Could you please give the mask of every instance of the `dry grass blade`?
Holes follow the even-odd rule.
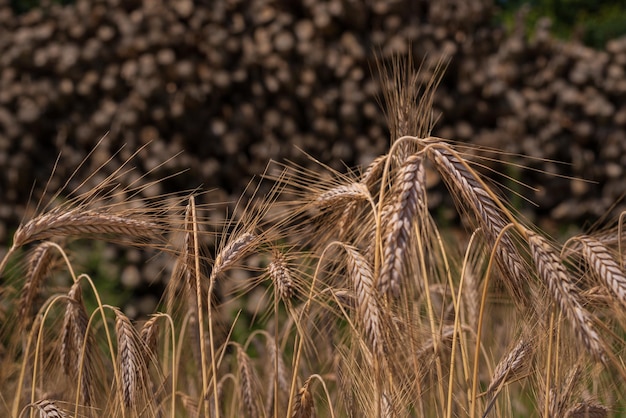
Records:
[[[587,401],[578,403],[570,408],[565,414],[565,418],[604,418],[608,416],[608,408],[600,404],[589,402]]]
[[[229,241],[227,245],[219,252],[215,259],[211,276],[213,278],[217,277],[222,272],[228,269],[248,252],[251,248],[256,239],[256,235],[250,232],[246,232]]]
[[[592,326],[593,321],[589,312],[584,309],[579,300],[579,295],[558,255],[550,245],[545,238],[531,231],[527,231],[529,245],[532,257],[536,265],[538,274],[545,284],[554,300],[559,306],[564,315],[571,322],[574,332],[588,351],[595,359],[603,362],[607,360],[602,341],[599,335]]]
[[[312,418],[314,415],[314,405],[312,393],[309,387],[312,381],[313,377],[312,376],[307,379],[302,387],[298,392],[295,399],[293,412],[292,414],[292,418]]]
[[[20,247],[30,242],[62,236],[78,236],[110,234],[127,236],[134,239],[140,237],[154,237],[161,228],[155,223],[122,216],[88,210],[73,209],[65,212],[54,210],[39,216],[18,228],[14,236],[14,247]]]
[[[35,409],[39,411],[39,418],[65,418],[69,416],[59,408],[57,406],[54,401],[48,400],[41,400],[34,403],[33,406]]]
[[[269,276],[276,287],[279,295],[283,301],[288,302],[294,293],[294,284],[291,272],[287,263],[285,255],[277,249],[272,250],[273,260],[268,265],[267,269]]]
[[[255,418],[259,416],[259,409],[257,403],[257,396],[258,394],[256,380],[254,370],[251,364],[250,359],[243,349],[239,345],[237,348],[238,376],[238,380],[241,399],[244,411],[246,416],[251,418]]]
[[[384,294],[390,291],[393,295],[398,296],[400,292],[400,283],[403,266],[406,258],[405,254],[409,243],[413,225],[419,211],[426,207],[425,182],[425,173],[420,154],[407,157],[398,173],[397,180],[392,191],[394,197],[392,209],[385,214],[389,215],[383,221],[384,229],[382,266],[377,285],[380,292]]]
[[[347,259],[349,274],[352,280],[356,297],[357,311],[357,315],[363,326],[365,334],[366,340],[369,344],[372,351],[375,355],[384,355],[381,321],[381,313],[374,285],[372,269],[366,259],[354,247],[343,245],[348,256]]]
[[[475,173],[469,170],[453,152],[444,144],[429,147],[429,151],[442,177],[453,189],[453,195],[460,200],[463,205],[471,210],[478,220],[489,240],[494,242],[509,221],[492,197],[478,180]],[[501,239],[499,246],[495,249],[498,263],[506,274],[502,274],[506,281],[507,288],[516,301],[528,302],[528,298],[524,290],[529,278],[523,260],[519,254],[514,243],[508,235],[504,235]]]
[[[38,295],[42,283],[49,271],[51,263],[53,259],[53,245],[49,242],[44,242],[35,247],[29,258],[27,276],[23,287],[19,304],[20,308],[19,314],[21,322],[25,327],[30,321],[34,303]]]
[[[617,261],[616,262],[608,248],[601,241],[589,236],[584,236],[579,239],[583,245],[582,254],[592,268],[604,287],[607,288],[614,294],[621,305],[626,308],[626,277]]]
[[[79,374],[82,376],[80,383],[82,400],[85,405],[90,405],[92,397],[91,382],[92,377],[90,369],[92,361],[92,346],[91,339],[86,337],[89,318],[82,299],[82,295],[80,286],[80,282],[75,282],[68,293],[61,340],[61,361],[65,374],[74,380],[78,379]],[[81,362],[81,353],[85,352],[82,358],[82,365]],[[82,373],[78,372],[80,367],[82,367]]]
[[[514,347],[497,365],[493,373],[487,392],[488,396],[492,397],[485,409],[483,417],[486,417],[495,403],[495,401],[502,387],[507,383],[525,374],[530,368],[530,361],[533,350],[532,344],[529,340],[522,338]]]
[[[116,320],[117,350],[117,358],[121,375],[120,388],[124,405],[129,408],[137,405],[139,387],[141,383],[142,372],[142,368],[145,363],[142,358],[141,354],[141,350],[136,337],[134,329],[129,319],[121,311],[115,310]]]

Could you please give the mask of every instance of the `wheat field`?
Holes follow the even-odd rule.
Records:
[[[370,165],[340,174],[319,163],[317,171],[288,163],[272,162],[260,183],[270,188],[250,201],[238,203],[224,220],[209,216],[221,207],[203,203],[206,194],[196,191],[143,199],[140,192],[151,183],[120,186],[120,177],[132,169],[132,159],[109,175],[96,190],[58,191],[17,229],[0,269],[6,279],[1,282],[0,413],[12,417],[435,417],[624,417],[626,279],[622,219],[559,243],[519,215],[502,190],[483,173],[480,149],[433,136],[431,108],[441,69],[422,87],[413,66],[399,60],[382,69],[387,93],[383,99],[392,140],[387,154],[375,158]],[[142,321],[133,321],[99,294],[95,277],[75,269],[70,242],[92,240],[134,247],[168,260],[168,287],[155,313]],[[441,177],[466,228],[464,235],[449,234],[429,209],[428,176]],[[252,315],[241,308],[253,294],[261,296]]]

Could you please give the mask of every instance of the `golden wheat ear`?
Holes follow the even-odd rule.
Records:
[[[268,264],[267,269],[268,275],[276,288],[279,296],[283,301],[285,303],[289,303],[295,292],[293,275],[291,269],[288,264],[286,256],[278,248],[273,248],[272,253],[272,261]]]
[[[115,310],[115,324],[117,340],[117,361],[119,365],[120,380],[118,383],[124,406],[129,409],[136,407],[139,403],[139,393],[141,388],[143,377],[148,373],[145,373],[145,360],[143,359],[141,347],[139,343],[140,339],[136,335],[136,333],[129,319],[120,310]]]
[[[260,416],[259,401],[258,402],[259,390],[257,377],[248,355],[241,346],[237,345],[238,382],[239,389],[243,410],[246,417],[255,418]]]
[[[563,264],[558,254],[545,238],[534,232],[528,230],[527,235],[531,254],[536,266],[538,275],[548,289],[551,296],[571,324],[574,333],[594,359],[607,364],[608,360],[605,350],[605,345],[602,339],[592,325],[594,321],[590,314],[581,303],[581,298],[567,270]]]
[[[564,417],[567,418],[606,418],[609,413],[609,409],[605,406],[595,402],[591,401],[584,401],[576,404],[571,407],[565,412]]]
[[[304,383],[296,395],[291,418],[312,418],[314,415],[314,405],[312,393],[310,387],[313,377],[314,376],[310,376]]]
[[[407,249],[413,232],[414,226],[422,217],[422,212],[427,208],[425,188],[425,172],[421,155],[411,155],[405,159],[397,174],[397,179],[392,190],[392,206],[390,210],[383,212],[382,226],[383,244],[382,265],[378,279],[377,286],[382,295],[390,292],[397,297],[400,293],[402,272],[407,258]]]
[[[518,342],[498,364],[494,370],[492,377],[487,390],[487,396],[491,397],[487,405],[483,414],[483,418],[486,418],[494,405],[497,397],[500,392],[505,385],[510,382],[525,377],[529,370],[534,347],[532,342],[526,338],[521,338]]]
[[[25,329],[32,320],[33,310],[34,306],[42,285],[50,270],[54,260],[53,254],[54,250],[53,244],[49,242],[43,242],[38,245],[32,250],[28,259],[28,268],[25,281],[22,289],[19,304],[19,312],[21,329]]]

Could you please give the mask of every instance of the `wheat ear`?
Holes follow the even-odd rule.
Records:
[[[626,276],[617,261],[614,259],[609,250],[602,242],[590,236],[583,236],[578,239],[583,244],[582,249],[583,256],[600,280],[602,285],[615,295],[621,305],[626,308]]]
[[[292,414],[292,418],[312,418],[314,414],[314,406],[312,394],[309,387],[312,381],[313,375],[305,381],[303,385],[298,392],[294,404],[294,409]]]
[[[267,268],[268,274],[277,290],[280,297],[284,302],[288,302],[294,294],[294,284],[291,272],[287,263],[285,255],[277,249],[272,250],[273,260],[269,263]]]
[[[455,198],[460,199],[462,204],[473,212],[483,228],[488,239],[491,243],[495,243],[500,233],[510,222],[509,215],[504,213],[500,206],[479,180],[476,173],[468,168],[461,158],[446,145],[442,143],[429,146],[428,151],[443,179],[452,187]],[[524,291],[525,285],[529,278],[524,262],[509,235],[503,235],[500,240],[500,244],[495,250],[497,263],[505,273],[503,277],[507,279],[506,284],[509,291],[514,297],[516,301],[528,302],[528,298]]]
[[[564,418],[606,418],[608,415],[608,408],[602,405],[597,403],[593,403],[589,401],[585,401],[576,404],[566,411]]]
[[[80,383],[82,400],[85,405],[90,405],[92,400],[91,381],[91,362],[92,345],[91,340],[87,334],[87,329],[89,321],[89,317],[83,303],[80,282],[75,282],[68,293],[61,338],[61,361],[63,369],[66,375],[73,379],[77,379],[79,375],[79,367],[83,368],[81,375],[82,377]],[[81,354],[84,351],[82,358],[83,365],[80,364]]]
[[[581,304],[575,287],[566,269],[562,263],[558,255],[550,245],[545,238],[531,231],[526,231],[531,254],[536,266],[538,274],[548,289],[553,299],[559,306],[566,318],[570,321],[575,334],[594,358],[606,363],[607,359],[601,338],[592,326],[593,322],[589,312],[585,310]]]
[[[57,406],[54,401],[48,400],[41,400],[34,403],[33,406],[35,409],[39,411],[39,418],[66,418],[69,416]]]
[[[530,368],[530,360],[532,355],[533,349],[532,343],[527,339],[521,338],[509,353],[499,362],[494,370],[490,383],[487,390],[487,395],[492,397],[485,409],[483,417],[487,416],[491,409],[495,405],[495,401],[501,389],[505,384],[518,377],[523,375]]]
[[[117,359],[121,376],[119,384],[123,402],[127,409],[137,405],[139,389],[143,375],[142,368],[145,363],[141,355],[141,350],[133,327],[129,319],[120,311],[116,309],[115,312],[116,319],[117,351]]]
[[[255,241],[256,235],[250,232],[246,232],[229,241],[228,243],[216,256],[211,274],[211,281],[221,273],[231,267],[241,258],[247,254],[247,252],[251,250],[252,245]]]
[[[366,187],[370,196],[371,196],[372,190],[380,179],[384,168],[387,157],[387,155],[382,155],[373,160],[366,169],[359,179],[359,183]],[[355,225],[355,218],[358,208],[358,200],[350,200],[345,206],[337,224],[338,226],[338,237],[344,240],[351,225]]]
[[[250,359],[245,351],[239,346],[237,346],[238,378],[241,399],[246,416],[251,418],[255,418],[259,416],[256,399],[257,393],[254,370],[250,362]]]
[[[382,265],[377,285],[380,292],[384,294],[390,291],[395,296],[399,296],[402,270],[406,257],[406,253],[415,220],[420,210],[426,207],[426,195],[424,187],[425,179],[425,173],[421,155],[410,155],[404,162],[398,173],[396,182],[392,191],[394,198],[392,209],[387,213],[388,219],[384,220],[383,254]]]
[[[110,234],[115,235],[121,235],[133,238],[142,237],[153,237],[159,230],[159,226],[155,223],[122,216],[88,210],[73,209],[65,212],[57,211],[52,211],[37,217],[25,224],[20,226],[15,233],[13,246],[19,247],[31,242],[62,236],[77,236]]]
[[[139,335],[144,347],[146,348],[150,356],[155,356],[157,352],[157,341],[159,330],[158,321],[160,317],[159,315],[154,315],[143,324],[141,329]]]
[[[369,344],[373,354],[382,356],[384,353],[381,322],[381,314],[379,304],[374,286],[373,275],[371,267],[365,258],[360,254],[356,248],[346,245],[342,246],[346,252],[349,274],[352,280],[356,297],[357,313],[358,317],[361,322],[365,332],[366,339]]]
[[[51,263],[53,259],[53,245],[49,242],[43,242],[35,247],[29,258],[27,276],[23,286],[19,304],[20,308],[19,314],[21,322],[25,326],[30,322],[32,309],[34,302],[38,295],[42,283],[49,271]]]
[[[337,186],[325,191],[318,195],[314,202],[314,205],[320,207],[329,207],[343,204],[354,201],[369,199],[369,191],[366,185],[359,182],[354,182],[347,184]]]

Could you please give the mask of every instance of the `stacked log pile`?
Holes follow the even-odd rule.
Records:
[[[60,151],[63,159],[49,188],[56,190],[102,136],[107,136],[83,170],[91,172],[113,155],[112,168],[144,144],[154,142],[141,153],[140,169],[147,172],[172,155],[182,152],[147,179],[189,170],[146,192],[154,194],[197,187],[220,188],[227,196],[239,196],[252,176],[263,172],[270,158],[311,164],[301,150],[337,169],[365,163],[388,148],[389,136],[378,100],[382,88],[376,74],[375,53],[385,60],[411,51],[418,63],[424,59],[424,81],[443,54],[451,60],[438,91],[434,114],[440,118],[432,134],[536,157],[523,163],[550,173],[598,181],[599,187],[583,181],[497,167],[509,174],[541,189],[530,196],[540,207],[528,216],[574,222],[606,213],[612,203],[626,191],[623,169],[626,157],[626,39],[611,41],[602,52],[552,38],[544,21],[530,39],[521,30],[509,33],[492,23],[492,1],[316,0],[193,1],[189,0],[79,0],[65,7],[54,3],[16,16],[7,0],[0,0],[0,166],[0,240],[5,243],[24,213],[35,180],[35,195],[43,188]],[[440,204],[444,192],[438,193],[441,184],[434,186],[432,205]]]

